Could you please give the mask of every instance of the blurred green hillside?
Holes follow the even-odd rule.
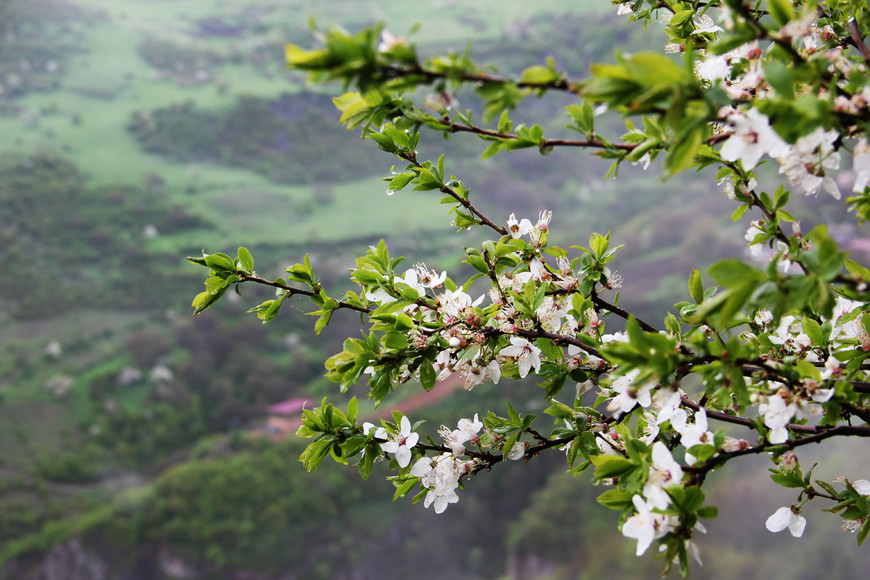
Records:
[[[201,290],[201,274],[184,256],[248,246],[263,276],[275,276],[307,252],[326,285],[341,290],[354,255],[384,237],[394,252],[439,268],[455,267],[459,246],[476,244],[474,231],[459,239],[435,197],[422,191],[386,196],[383,181],[394,161],[339,125],[328,95],[305,91],[303,79],[284,70],[284,43],[313,44],[308,18],[353,29],[383,21],[398,35],[412,34],[424,55],[463,49],[470,38],[472,57],[509,73],[541,61],[555,50],[558,65],[579,78],[593,61],[611,60],[614,50],[648,50],[650,36],[620,20],[607,2],[485,0],[473,3],[342,0],[323,2],[248,0],[0,0],[0,247],[5,260],[0,295],[0,578],[421,578],[599,578],[618,573],[642,576],[660,568],[657,562],[634,560],[633,548],[599,522],[607,512],[589,504],[589,485],[564,475],[559,461],[541,460],[542,470],[519,465],[469,483],[460,503],[438,517],[421,507],[390,503],[390,486],[374,475],[369,482],[331,466],[307,475],[296,460],[301,447],[294,441],[276,444],[250,433],[263,425],[270,404],[297,397],[339,396],[323,378],[323,361],[359,328],[353,317],[337,320],[316,341],[299,305],[265,328],[243,311],[265,296],[244,288],[242,300],[191,320],[189,302]],[[613,240],[628,245],[615,264],[625,279],[625,302],[660,320],[692,268],[741,251],[729,220],[730,202],[701,175],[663,183],[655,169],[625,167],[617,180],[605,182],[603,161],[573,153],[524,151],[480,162],[481,145],[466,135],[421,143],[421,156],[446,152],[448,170],[461,176],[493,217],[555,210],[552,234],[560,244],[583,243],[591,231],[613,230]],[[539,387],[520,383],[464,393],[414,415],[432,428],[487,409],[501,410],[505,393],[522,402]],[[711,579],[746,576],[745,568],[720,564],[747,549],[740,515],[715,523],[732,534],[712,555]],[[533,120],[554,134],[565,131],[564,103],[529,100],[516,114],[517,121]],[[790,561],[761,562],[755,571],[789,570],[788,578],[807,578],[808,555],[782,538],[762,537]],[[826,529],[806,541],[841,560],[843,574],[863,569],[853,546]],[[829,209],[815,200],[804,209],[807,218]],[[462,107],[477,108],[473,94],[459,94]],[[753,494],[752,478],[740,474],[740,489]],[[551,521],[565,531],[548,538]]]

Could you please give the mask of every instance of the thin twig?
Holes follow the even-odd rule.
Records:
[[[269,286],[281,289],[289,293],[289,296],[298,295],[302,295],[310,297],[319,296],[319,293],[289,286],[275,281],[271,281],[258,276],[245,273],[246,272],[238,271],[236,273],[240,278],[242,282],[248,281],[263,285]],[[336,301],[339,308],[343,308],[353,310],[364,313],[370,313],[373,309],[354,305],[341,301]]]
[[[863,39],[860,34],[855,17],[849,19],[847,26],[852,43],[869,65],[870,63],[870,52]]]

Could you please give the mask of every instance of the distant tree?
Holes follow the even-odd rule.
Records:
[[[401,164],[385,178],[389,195],[410,187],[442,196],[459,230],[484,229],[493,235],[478,248],[466,248],[464,261],[477,274],[460,282],[419,264],[404,270],[383,241],[358,258],[350,277],[361,289],[335,298],[319,282],[308,261],[289,267],[285,278],[268,279],[256,274],[251,253],[240,247],[235,258],[219,252],[189,259],[210,270],[205,290],[192,301],[196,314],[210,307],[230,289],[249,282],[276,288],[276,297],[250,309],[267,323],[287,301],[298,294],[314,301],[317,334],[339,310],[364,317],[369,334],[345,340],[343,351],[326,360],[327,376],[344,390],[364,379],[377,405],[404,384],[418,383],[427,390],[453,373],[462,376],[469,390],[485,382],[536,376],[546,400],[545,420],[507,405],[507,416],[479,413],[427,438],[400,412],[379,426],[358,423],[356,398],[343,410],[327,402],[305,411],[299,435],[313,440],[300,458],[310,471],[328,456],[341,463],[355,463],[365,479],[376,460],[390,461],[397,498],[408,494],[440,513],[457,500],[463,482],[508,460],[530,461],[544,452],[564,453],[572,473],[591,468],[593,481],[606,486],[596,501],[619,512],[617,523],[624,536],[637,540],[637,556],[659,542],[668,570],[675,562],[685,577],[702,519],[717,516],[701,490],[709,473],[735,459],[760,453],[772,457],[772,482],[794,490],[795,501],[766,518],[766,528],[801,536],[807,522],[800,512],[809,500],[823,500],[862,544],[870,531],[870,480],[819,481],[799,463],[795,450],[806,445],[870,436],[870,292],[870,271],[839,248],[824,224],[804,233],[788,211],[790,193],[839,196],[849,177],[836,180],[844,152],[852,154],[854,179],[845,202],[860,224],[870,216],[870,84],[868,80],[870,8],[865,0],[710,0],[706,1],[640,0],[618,4],[617,13],[644,24],[656,17],[672,41],[661,52],[617,53],[615,64],[593,64],[588,79],[567,79],[551,58],[514,76],[500,76],[472,62],[467,52],[419,59],[415,46],[378,26],[353,34],[337,28],[317,32],[320,48],[287,47],[287,62],[315,84],[338,80],[353,90],[334,98],[345,127],[356,128]],[[608,178],[626,161],[646,167],[660,158],[666,177],[693,168],[716,167],[716,186],[734,201],[733,220],[752,215],[745,238],[752,253],[770,259],[764,269],[734,258],[718,261],[707,269],[707,286],[699,269],[691,271],[687,296],[659,324],[643,320],[617,305],[620,277],[612,270],[617,251],[607,234],[592,233],[585,247],[558,248],[547,244],[552,213],[542,210],[536,220],[484,215],[461,180],[446,170],[444,156],[431,160],[417,157],[423,132],[473,134],[485,144],[484,158],[521,148],[586,150],[613,163]],[[514,125],[510,110],[527,96],[557,93],[577,97],[565,108],[575,139],[548,137],[540,125]],[[454,95],[461,85],[471,85],[482,100],[482,121],[457,109]],[[624,135],[604,135],[596,121],[603,110],[618,111],[627,121]],[[760,186],[755,172],[764,162],[776,169],[777,186]],[[488,294],[472,284],[488,284]]]

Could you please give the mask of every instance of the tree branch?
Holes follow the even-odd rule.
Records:
[[[373,74],[381,74],[386,78],[406,78],[410,76],[422,77],[420,84],[430,85],[443,80],[450,80],[462,83],[493,83],[505,85],[513,85],[519,88],[538,90],[555,90],[579,94],[578,84],[563,78],[554,81],[542,82],[527,82],[503,76],[486,73],[470,73],[464,72],[458,75],[433,71],[426,69],[418,62],[411,66],[389,65],[376,69]]]
[[[489,227],[503,236],[509,233],[506,228],[493,222],[481,212],[467,199],[459,194],[447,185],[442,185],[439,189],[441,192],[454,198],[458,203],[478,217],[481,224]],[[423,169],[422,165],[417,160],[414,152],[409,153],[399,152],[396,154],[401,158],[407,161],[416,167]]]
[[[814,434],[790,440],[780,444],[774,444],[767,442],[731,452],[721,451],[715,456],[699,466],[687,466],[682,469],[703,480],[708,472],[717,467],[736,457],[769,452],[772,448],[785,446],[789,449],[794,449],[808,444],[817,443],[829,438],[840,436],[849,436],[870,437],[870,427],[841,425],[835,427],[821,428]]]
[[[538,144],[540,148],[555,147],[567,147],[611,149],[616,149],[628,151],[634,150],[639,144],[630,144],[620,143],[614,144],[595,139],[579,140],[555,139],[542,139]],[[507,133],[503,133],[483,128],[475,125],[467,124],[458,124],[451,120],[445,119],[439,121],[435,120],[451,133],[465,132],[479,135],[483,137],[490,137],[500,141],[521,140],[517,134]]]
[[[860,34],[855,17],[849,19],[847,26],[852,44],[859,52],[867,63],[870,64],[870,50],[866,45]]]
[[[319,293],[292,287],[254,275],[248,274],[240,270],[235,273],[240,277],[241,282],[248,281],[267,286],[278,288],[289,293],[289,296],[298,295],[309,296],[307,297],[319,296]],[[343,308],[365,313],[370,313],[373,309],[354,305],[341,301],[337,301],[338,308]]]
[[[535,330],[517,329],[512,332],[504,331],[498,328],[490,327],[484,327],[479,330],[485,335],[490,336],[518,336],[529,339],[545,338],[551,340],[560,345],[572,345],[579,348],[588,354],[601,358],[603,358],[600,352],[596,349],[587,345],[581,341],[573,337],[549,332],[541,330]]]
[[[647,323],[623,309],[600,298],[597,293],[593,292],[590,296],[590,298],[595,305],[601,308],[617,315],[626,320],[632,315],[644,331],[656,333],[660,331],[650,324]]]

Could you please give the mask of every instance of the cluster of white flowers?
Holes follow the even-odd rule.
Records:
[[[636,555],[641,557],[654,541],[676,530],[680,524],[679,516],[663,513],[671,507],[671,500],[666,491],[668,487],[681,484],[683,477],[682,468],[673,458],[666,445],[660,441],[652,445],[652,462],[642,495],[633,495],[632,502],[636,512],[623,523],[622,532],[625,537],[637,540]],[[692,540],[686,540],[686,548],[698,563],[702,564],[698,547]],[[694,531],[706,533],[704,526],[699,522],[694,525]]]
[[[442,426],[439,432],[442,436],[447,446],[451,449],[454,456],[461,457],[465,455],[466,451],[465,444],[470,442],[473,443],[478,440],[478,434],[483,427],[483,423],[479,419],[476,413],[472,420],[464,418],[458,421],[457,429],[451,431],[446,427]]]
[[[431,457],[422,456],[411,468],[409,475],[420,478],[420,485],[428,490],[424,502],[425,507],[433,506],[435,512],[440,514],[446,509],[447,505],[458,502],[457,492],[462,476],[470,474],[475,467],[480,464],[480,460],[475,458],[463,460],[467,452],[466,444],[472,444],[480,447],[493,447],[498,438],[487,432],[486,445],[481,440],[481,430],[485,427],[476,414],[473,419],[462,418],[458,421],[457,428],[452,430],[442,425],[439,432],[450,451]],[[516,442],[506,456],[507,459],[516,460],[523,457],[528,445],[523,442]]]
[[[533,226],[528,218],[524,218],[518,221],[514,213],[511,213],[507,221],[508,231],[512,238],[517,239],[525,235],[529,235],[533,243],[536,243],[540,238],[542,232],[546,232],[550,221],[552,217],[552,211],[541,211],[537,223]]]
[[[441,350],[433,364],[438,380],[444,380],[454,372],[459,372],[465,379],[465,386],[468,390],[485,381],[498,383],[502,374],[502,365],[507,362],[516,364],[521,378],[541,370],[542,352],[531,340],[514,335],[509,337],[509,344],[497,352],[484,352],[485,336],[476,330],[480,325],[480,311],[476,310],[486,295],[474,299],[462,289],[446,290],[434,297],[438,310],[432,310],[418,304],[405,306],[407,312],[422,312],[425,321],[439,321],[449,326],[438,333],[447,341],[448,348]],[[499,307],[489,323],[504,333],[513,334],[519,329],[539,328],[573,337],[578,329],[578,322],[569,314],[568,295],[546,296],[536,310],[534,319],[519,315],[515,303],[515,294],[521,294],[529,283],[550,283],[558,289],[567,291],[575,288],[580,284],[566,258],[557,261],[557,270],[551,271],[539,256],[529,259],[527,269],[500,275],[488,294],[492,305]],[[548,230],[552,212],[542,210],[535,225],[527,218],[519,220],[512,213],[507,221],[508,231],[514,240],[527,235],[534,246],[542,242],[542,237]],[[404,285],[416,291],[419,297],[426,297],[426,289],[438,288],[446,279],[446,273],[437,275],[419,264],[416,269],[408,270],[402,277],[394,276],[393,285]],[[384,305],[397,300],[393,293],[379,288],[366,293],[368,299]],[[589,330],[593,335],[598,326],[596,314],[591,310]],[[425,338],[420,338],[419,347],[427,345]],[[618,277],[608,272],[609,276],[618,283]],[[575,352],[578,361],[584,357]]]
[[[829,172],[839,169],[841,159],[835,144],[840,138],[839,133],[818,128],[789,146],[771,127],[768,118],[756,109],[737,111],[728,106],[719,114],[733,129],[733,135],[726,140],[720,151],[722,158],[732,162],[739,160],[746,171],[752,170],[765,154],[778,160],[780,173],[785,175],[793,187],[799,187],[808,195],[814,195],[823,189],[839,200],[839,187]],[[766,52],[757,41],[751,41],[720,55],[706,53],[700,49],[694,67],[696,77],[709,84],[721,83],[730,98],[736,102],[763,99],[771,89],[760,60]],[[816,14],[808,14],[805,18],[787,23],[780,32],[782,40],[791,40],[804,57],[809,58],[820,52],[830,63],[830,69],[839,72],[845,79],[855,72],[866,73],[866,65],[845,58],[833,28],[829,25],[818,27]],[[862,193],[870,181],[870,149],[863,137],[854,145],[854,164],[856,175],[853,190]],[[870,110],[870,88],[866,87],[853,96],[837,95],[834,100],[836,110],[858,116]],[[722,28],[705,15],[703,22],[695,20],[695,34],[722,32]],[[722,19],[727,29],[734,25],[729,10],[723,8]],[[620,4],[620,13],[630,13],[631,9],[625,9]],[[823,89],[820,96],[827,97]]]
[[[424,264],[420,263],[413,268],[406,270],[402,277],[394,276],[392,281],[393,285],[399,285],[400,288],[404,285],[416,292],[417,298],[421,298],[427,295],[427,289],[436,289],[440,287],[446,279],[446,271],[441,273],[440,275],[433,271],[428,270]],[[370,301],[383,305],[394,302],[398,299],[382,287],[380,287],[369,292],[365,292],[365,297]],[[415,308],[412,304],[409,309]]]
[[[819,375],[820,381],[808,377],[799,386],[787,388],[782,383],[771,380],[762,385],[763,390],[754,394],[752,398],[758,405],[758,411],[766,427],[770,430],[768,438],[771,443],[785,443],[788,439],[787,425],[794,420],[820,416],[823,411],[821,405],[830,400],[834,393],[833,386],[825,387],[824,382],[840,375],[840,362],[837,358],[837,349],[853,347],[860,344],[864,348],[870,348],[870,340],[860,321],[862,314],[856,310],[861,304],[838,296],[831,323],[830,344],[827,352],[821,352],[804,330],[802,320],[790,315],[782,317],[776,327],[771,326],[773,318],[770,312],[761,310],[756,313],[753,322],[774,347],[781,350],[781,354],[796,355],[812,363],[824,364]],[[758,336],[748,331],[743,337],[748,340],[757,340]]]
[[[435,457],[421,457],[409,471],[412,476],[421,478],[421,485],[429,490],[423,502],[425,507],[433,506],[434,511],[439,514],[444,512],[448,504],[459,502],[456,492],[461,476],[469,472],[474,461],[462,461],[451,453],[444,453]]]
[[[633,13],[634,6],[634,2],[624,2],[619,4],[617,8],[617,15],[627,15]]]
[[[777,444],[786,442],[788,438],[787,426],[798,411],[797,405],[793,402],[787,403],[781,394],[777,390],[777,394],[767,397],[766,402],[760,404],[758,410],[760,415],[764,417],[764,424],[770,431],[767,437],[771,443]]]
[[[636,513],[625,521],[622,530],[624,536],[638,540],[636,555],[641,556],[655,540],[674,530],[680,522],[676,516],[660,513],[654,510],[667,510],[671,503],[670,498],[664,489],[672,485],[680,485],[683,477],[683,472],[680,466],[674,459],[664,443],[656,442],[652,448],[652,463],[642,495],[634,495],[632,500]]]

